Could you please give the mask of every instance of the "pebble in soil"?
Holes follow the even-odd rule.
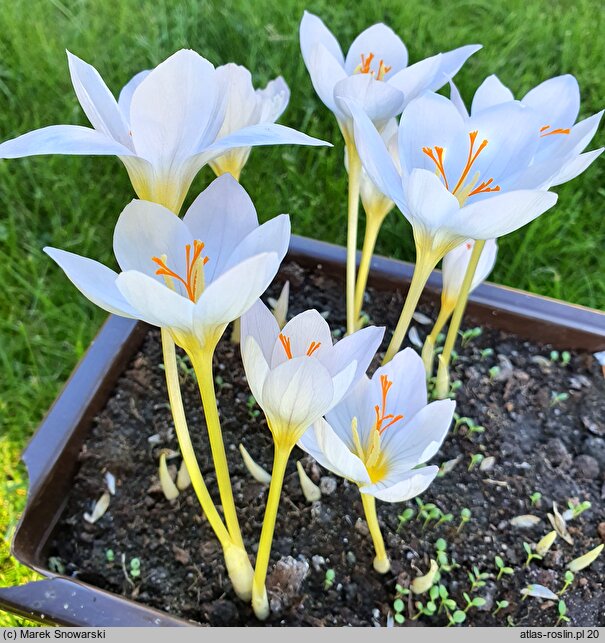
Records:
[[[554,625],[558,616],[556,602],[531,598],[521,601],[520,590],[534,582],[557,592],[563,587],[566,563],[598,545],[605,537],[605,379],[590,354],[572,354],[568,364],[550,360],[551,349],[487,328],[459,350],[452,377],[462,383],[457,392],[457,415],[470,418],[486,432],[471,432],[463,422],[447,439],[434,462],[458,461],[451,471],[436,480],[422,498],[422,503],[434,503],[443,514],[453,513],[454,521],[436,526],[433,520],[423,529],[417,515],[399,528],[398,514],[417,503],[377,504],[393,571],[382,577],[372,570],[373,553],[357,487],[321,469],[310,457],[295,449],[287,473],[275,532],[268,586],[272,609],[269,625],[384,625],[393,609],[397,583],[404,587],[428,569],[438,537],[446,540],[448,557],[460,566],[442,574],[442,582],[461,609],[471,584],[467,575],[475,566],[490,577],[471,596],[482,596],[487,604],[468,610],[466,625]],[[167,402],[158,330],[150,330],[93,426],[80,454],[80,467],[48,553],[63,565],[68,575],[193,621],[214,625],[258,625],[249,607],[236,600],[226,577],[220,550],[190,487],[170,503],[162,496],[156,475],[159,450],[178,448]],[[218,348],[215,361],[221,419],[242,531],[250,554],[255,555],[268,488],[250,479],[237,448],[241,441],[257,462],[270,471],[273,445],[263,417],[251,403],[238,348],[227,341],[229,330]],[[345,330],[342,283],[323,272],[320,266],[310,270],[288,262],[267,294],[277,296],[286,278],[291,284],[290,316],[312,307],[324,312],[337,335]],[[580,573],[564,596],[571,625],[605,626],[605,554]],[[551,529],[547,516],[554,500],[563,512],[569,502],[591,501],[592,507],[568,524],[573,546],[558,538],[547,554],[526,568],[523,542],[535,543]],[[195,381],[186,360],[180,360],[183,395],[198,458],[209,489],[216,488]],[[365,304],[375,323],[394,328],[402,303],[402,293],[370,290]],[[106,471],[116,477],[116,492],[105,515],[92,525],[81,518],[103,491]],[[298,458],[323,493],[321,500],[309,505],[302,495],[295,466]],[[415,599],[404,598],[406,625],[446,625],[445,613],[413,620]],[[526,514],[538,516],[538,523],[526,528],[511,526],[511,519]],[[496,581],[495,555],[515,571]],[[468,469],[473,454],[489,458],[487,466]],[[461,509],[470,508],[471,519],[457,532]],[[132,576],[130,561],[140,559],[139,575]],[[497,601],[509,601],[509,606],[492,616]],[[431,327],[415,323],[421,341]],[[326,583],[326,570],[334,570],[334,580]],[[434,316],[432,306],[423,306],[424,314]],[[529,498],[537,491],[542,497],[533,503]]]

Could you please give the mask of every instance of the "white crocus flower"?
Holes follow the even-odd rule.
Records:
[[[305,10],[300,26],[300,42],[303,58],[315,89],[322,102],[334,113],[345,136],[350,135],[351,115],[344,98],[357,100],[377,126],[384,125],[388,119],[400,113],[407,102],[427,90],[437,90],[453,77],[472,54],[480,49],[480,45],[469,45],[425,59],[408,67],[408,54],[406,46],[390,28],[381,23],[370,26],[355,38],[345,57],[337,40],[319,17]]]
[[[461,290],[462,285],[475,243],[473,239],[469,239],[462,244],[445,255],[442,264],[442,287],[441,304],[442,310],[449,310],[449,315],[453,311]],[[479,260],[469,291],[470,293],[487,278],[495,265],[498,249],[497,242],[494,238],[486,241]]]
[[[274,459],[269,492],[257,554],[252,590],[252,606],[257,617],[262,620],[268,617],[270,610],[265,584],[275,524],[284,476],[291,451],[308,427],[341,401],[355,383],[362,377],[381,341],[384,333],[384,328],[369,327],[346,337],[333,346],[330,328],[324,318],[315,310],[304,311],[288,322],[281,331],[273,315],[262,302],[258,301],[241,319],[241,349],[247,380],[254,397],[263,410],[274,441]]]
[[[401,502],[421,494],[435,478],[439,470],[437,466],[417,467],[431,459],[440,447],[450,426],[455,408],[455,401],[443,400],[427,404],[426,380],[422,360],[412,348],[406,348],[386,365],[378,369],[371,379],[365,376],[344,400],[302,436],[297,444],[316,459],[319,464],[359,486],[369,527],[376,547],[375,569],[384,573],[390,567],[376,518],[374,498],[390,502]]]
[[[472,45],[431,57],[408,67],[407,49],[399,37],[383,23],[372,25],[356,37],[345,58],[338,42],[319,17],[305,11],[300,26],[300,44],[303,58],[315,89],[322,102],[334,113],[344,138],[348,159],[348,201],[346,279],[346,303],[347,333],[351,334],[358,325],[359,295],[356,291],[356,257],[361,165],[353,132],[353,122],[350,102],[358,103],[378,129],[383,129],[390,119],[400,113],[408,101],[424,91],[439,88],[454,76],[469,56],[481,47]]]
[[[378,131],[361,106],[353,102],[348,103],[355,118],[355,142],[365,170],[382,192],[390,197],[412,225],[417,251],[416,269],[405,306],[385,358],[389,360],[398,352],[426,280],[442,257],[469,238],[482,240],[496,238],[516,230],[537,217],[556,203],[557,194],[537,189],[511,190],[518,180],[519,171],[528,171],[538,144],[535,135],[538,119],[534,111],[516,102],[497,105],[466,120],[451,101],[434,93],[428,93],[411,102],[402,115],[399,127],[399,148],[400,169],[395,165]]]
[[[583,151],[593,138],[598,128],[603,112],[602,111],[576,123],[580,108],[580,95],[578,83],[574,76],[568,74],[548,79],[529,91],[519,102],[532,109],[538,116],[539,125],[534,134],[538,141],[532,165],[532,172],[525,172],[519,176],[518,185],[522,187],[553,187],[571,180],[586,170],[603,151],[603,147],[587,152]],[[470,115],[474,117],[495,106],[514,101],[513,92],[502,83],[496,75],[491,75],[479,86],[473,98]],[[452,98],[463,117],[468,117],[468,113],[456,88],[452,86]]]
[[[270,81],[264,89],[254,89],[250,72],[245,67],[232,63],[216,68],[216,76],[226,101],[225,117],[217,138],[221,139],[245,127],[266,123],[274,123],[282,114],[289,103],[290,91],[282,76]],[[209,162],[213,170],[218,175],[229,172],[238,180],[251,151],[249,147],[234,148]]]
[[[273,315],[262,302],[258,301],[241,319],[241,351],[248,383],[257,402],[264,412],[276,443],[291,448],[310,425],[332,408],[345,396],[351,387],[365,372],[382,340],[385,328],[369,327],[346,337],[333,345],[330,329],[324,318],[315,310],[309,310],[298,315],[288,322],[281,331]]]
[[[225,96],[213,65],[194,51],[181,49],[152,70],[139,73],[123,88],[117,102],[95,68],[68,52],[69,69],[75,93],[93,128],[70,125],[57,125],[35,130],[0,145],[0,158],[14,158],[44,154],[72,154],[117,155],[125,166],[135,191],[141,199],[156,202],[178,213],[193,179],[205,164],[231,149],[258,145],[281,144],[329,145],[290,128],[267,122],[249,126],[217,139],[225,118]]]
[[[96,261],[66,251],[50,248],[44,249],[59,265],[74,284],[88,299],[110,313],[142,320],[170,331],[176,343],[192,354],[200,347],[213,349],[228,324],[243,314],[267,288],[275,275],[288,247],[290,232],[289,216],[281,215],[259,226],[254,206],[244,189],[229,175],[224,175],[213,182],[193,203],[182,220],[164,207],[147,201],[133,200],[120,215],[114,234],[114,253],[121,272],[116,272]]]

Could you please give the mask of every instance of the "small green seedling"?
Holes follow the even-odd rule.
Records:
[[[485,581],[490,577],[489,573],[485,572],[480,572],[477,566],[473,566],[473,570],[470,572],[468,572],[468,577],[471,582],[471,586],[470,591],[472,592],[476,591],[487,584]]]
[[[399,523],[396,530],[398,533],[404,525],[412,520],[415,514],[414,509],[410,508],[406,508],[398,517]]]
[[[256,406],[256,401],[253,395],[250,395],[247,400],[246,405],[248,411],[248,415],[250,420],[254,420],[260,415],[260,411]]]
[[[463,508],[460,513],[460,522],[457,529],[457,533],[459,533],[466,523],[471,520],[471,514],[472,516],[470,509],[466,508]]]
[[[553,391],[551,394],[551,399],[550,406],[555,406],[565,401],[569,398],[569,394],[565,392],[557,393]]]
[[[107,562],[111,563],[112,562],[115,560],[115,555],[113,550],[111,549],[107,549],[105,553],[106,558]]]
[[[217,375],[215,378],[215,383],[218,391],[221,392],[225,385],[225,383],[224,379],[221,375]]]
[[[494,350],[493,349],[488,347],[489,348],[482,349],[480,352],[480,356],[481,360],[485,360],[486,359],[494,354]]]
[[[395,622],[399,624],[403,624],[405,622],[405,618],[402,613],[404,609],[404,602],[399,597],[393,602],[394,618]]]
[[[473,418],[466,417],[455,416],[454,433],[457,433],[459,425],[460,426],[466,425],[468,429],[467,434],[469,437],[476,433],[480,434],[485,432],[485,427],[476,423]]]
[[[422,615],[429,616],[429,617],[435,614],[437,610],[436,604],[430,599],[425,605],[420,601],[416,601],[415,605],[417,612],[412,620],[416,620]]]
[[[440,605],[437,613],[441,612],[442,607],[449,615],[449,613],[457,610],[457,604],[454,599],[450,598],[449,593],[447,589],[444,585],[440,584],[438,586],[434,586],[437,588],[438,596],[440,600]]]
[[[540,492],[536,491],[529,497],[531,505],[536,507],[539,506],[542,495]]]
[[[464,592],[463,596],[466,602],[466,606],[464,609],[465,613],[473,607],[483,607],[486,603],[486,599],[478,596],[471,599],[468,593]]]
[[[513,568],[506,566],[503,560],[500,556],[496,556],[494,560],[498,572],[496,580],[498,581],[504,574],[508,575],[512,575],[514,572]]]
[[[564,583],[563,587],[559,593],[559,595],[561,595],[565,593],[569,587],[573,582],[575,578],[574,573],[569,570],[568,569],[565,573],[564,578]]]
[[[571,355],[569,351],[563,351],[561,354],[561,362],[563,366],[567,366],[570,363],[571,359]]]
[[[488,374],[491,381],[497,378],[500,374],[501,370],[499,366],[495,365],[488,370]]]
[[[136,557],[130,560],[130,573],[131,577],[136,578],[140,577],[141,572],[140,571],[141,563],[139,558]]]
[[[584,501],[578,504],[574,504],[570,501],[568,504],[568,509],[571,514],[570,516],[567,516],[567,511],[564,516],[565,520],[570,520],[578,518],[583,512],[591,508],[591,501]]]
[[[492,612],[492,616],[496,616],[501,610],[505,609],[509,606],[509,602],[507,600],[503,600],[501,601],[497,601],[496,605],[496,609]]]
[[[452,613],[447,612],[448,620],[449,621],[448,626],[457,625],[462,624],[466,619],[466,613],[461,610],[457,610]]]
[[[324,581],[324,590],[328,590],[333,586],[335,579],[335,572],[334,570],[330,568],[331,569],[327,569],[325,574]]]
[[[480,465],[484,458],[484,455],[480,453],[476,453],[478,454],[472,454],[471,457],[470,462],[467,468],[469,470],[467,471],[472,471],[476,466]]]
[[[478,337],[482,335],[482,328],[476,327],[461,332],[462,339],[461,344],[462,346],[466,346],[469,342]]]
[[[435,526],[436,527],[437,527],[442,524],[449,523],[453,521],[454,517],[452,513],[448,513],[446,514],[442,514]]]
[[[553,362],[557,362],[559,359],[559,352],[556,350],[554,350],[550,352],[550,360]]]
[[[525,542],[524,541],[523,548],[527,554],[527,558],[525,562],[525,567],[529,567],[530,564],[533,559],[540,560],[544,557],[534,552],[530,544]]]
[[[558,612],[559,616],[555,624],[556,627],[562,622],[568,622],[571,620],[566,616],[567,612],[567,608],[565,603],[562,599],[558,603]]]

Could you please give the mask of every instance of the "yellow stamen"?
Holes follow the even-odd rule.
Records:
[[[362,446],[357,426],[358,424],[357,417],[353,417],[351,424],[351,428],[353,440],[358,456],[363,460],[364,458],[364,450]]]
[[[545,125],[540,128],[540,137],[543,137],[551,135],[562,134],[570,134],[570,128],[556,128],[551,131],[547,131],[552,127],[549,125]]]
[[[293,359],[293,355],[291,349],[291,342],[289,337],[284,335],[281,332],[279,335],[279,339],[282,345],[288,359]],[[321,342],[312,341],[309,346],[306,355],[310,357],[320,348]]]
[[[379,62],[377,74],[371,69],[371,65],[374,58],[374,53],[370,52],[367,56],[361,53],[361,63],[355,68],[354,73],[369,74],[376,77],[377,80],[383,80],[385,76],[392,68],[391,66],[387,66],[382,59]]]
[[[155,274],[164,276],[167,284],[174,286],[173,280],[179,281],[185,288],[189,299],[195,303],[199,297],[204,288],[204,282],[203,267],[209,261],[209,257],[202,257],[202,252],[204,248],[204,244],[198,240],[194,240],[193,249],[193,257],[191,254],[191,244],[185,245],[186,259],[186,274],[185,279],[167,266],[167,255],[162,255],[159,257],[152,257],[152,261],[159,266]]]

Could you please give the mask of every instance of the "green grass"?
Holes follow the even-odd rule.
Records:
[[[297,27],[304,5],[293,0],[220,1],[196,0],[176,2],[141,0],[115,1],[1,0],[0,9],[0,138],[4,139],[46,124],[85,122],[70,85],[64,50],[68,49],[95,65],[115,92],[138,70],[155,65],[180,47],[192,47],[218,65],[232,60],[250,67],[259,84],[281,73],[292,88],[292,100],[282,122],[335,142],[335,149],[276,148],[255,150],[242,178],[264,219],[284,211],[291,212],[294,232],[343,243],[345,239],[345,178],[340,137],[333,118],[316,97],[299,54]],[[0,280],[3,286],[0,307],[0,537],[0,586],[25,582],[31,575],[10,558],[7,543],[24,501],[26,477],[18,461],[20,451],[106,315],[81,297],[40,249],[47,243],[111,262],[110,240],[115,219],[132,194],[125,172],[118,160],[110,158],[41,157],[0,163]],[[597,0],[558,1],[518,0],[496,3],[490,0],[397,0],[355,4],[355,12],[328,1],[309,2],[307,8],[321,15],[346,46],[366,25],[383,20],[392,26],[407,43],[412,61],[467,43],[479,42],[485,45],[456,78],[466,100],[485,76],[495,72],[519,95],[545,78],[569,71],[577,75],[582,89],[584,117],[598,110],[605,93],[601,66],[605,55],[604,15]],[[599,308],[605,307],[603,185],[604,164],[601,160],[576,182],[561,189],[558,207],[537,222],[503,240],[493,280]],[[414,256],[408,227],[395,212],[384,226],[377,251],[408,260]],[[190,194],[195,195],[212,177],[207,170],[197,180]],[[0,626],[19,622],[0,614]],[[600,133],[594,145],[605,143]]]

